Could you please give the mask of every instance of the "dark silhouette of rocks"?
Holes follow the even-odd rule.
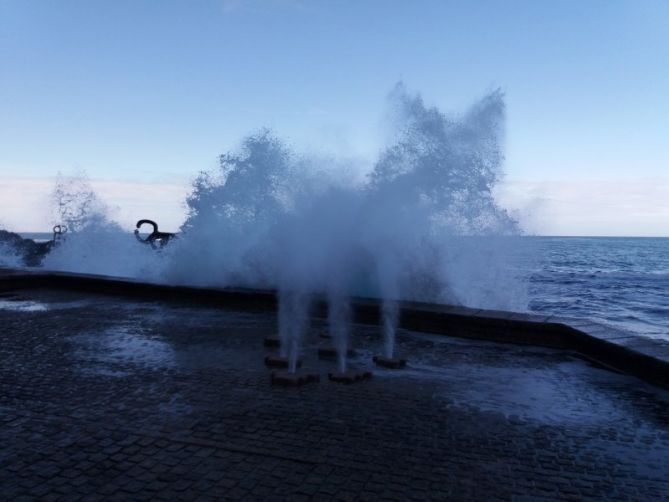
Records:
[[[0,230],[0,244],[3,244],[11,249],[14,249],[17,255],[22,261],[25,266],[38,266],[51,249],[54,241],[50,241],[39,243],[31,239],[26,239],[15,233],[4,230]]]

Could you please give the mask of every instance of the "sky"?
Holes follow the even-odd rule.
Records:
[[[505,176],[496,193],[500,202],[519,218],[527,232],[542,235],[632,235],[669,236],[669,7],[667,0],[490,1],[298,0],[58,0],[0,0],[0,226],[14,231],[47,231],[53,219],[48,201],[57,174],[85,170],[100,197],[115,209],[114,216],[129,229],[138,218],[155,218],[164,230],[176,230],[184,217],[184,199],[198,171],[216,168],[218,155],[236,148],[244,136],[266,126],[298,149],[317,151],[370,166],[382,146],[387,95],[398,81],[447,113],[461,113],[491,90],[501,88],[506,95]]]

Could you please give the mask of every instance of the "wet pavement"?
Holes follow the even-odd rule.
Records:
[[[669,393],[631,377],[596,367],[569,352],[458,339],[403,331],[398,334],[399,353],[410,361],[404,370],[376,369],[370,360],[384,345],[377,327],[353,326],[351,368],[374,371],[374,379],[346,386],[327,381],[325,375],[337,365],[317,358],[323,322],[315,321],[304,345],[304,370],[321,372],[321,382],[298,388],[273,388],[262,358],[273,351],[262,346],[264,338],[277,332],[274,314],[234,311],[42,290],[0,295],[0,492],[4,500],[145,500],[240,499],[282,500],[471,499],[669,499]]]

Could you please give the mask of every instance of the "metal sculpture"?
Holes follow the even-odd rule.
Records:
[[[158,229],[158,225],[155,221],[147,219],[142,219],[137,222],[134,232],[135,236],[139,242],[150,245],[152,248],[157,249],[163,248],[171,239],[175,238],[176,234],[165,232],[160,232]],[[145,239],[140,236],[140,228],[145,224],[152,226],[153,230]]]

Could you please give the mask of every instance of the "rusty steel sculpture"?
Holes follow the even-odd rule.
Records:
[[[155,221],[148,219],[142,219],[137,222],[134,232],[135,236],[139,242],[149,245],[155,249],[163,248],[170,240],[176,237],[176,233],[160,232],[158,229],[158,225]],[[154,230],[144,238],[140,235],[140,228],[145,224],[150,225]]]

